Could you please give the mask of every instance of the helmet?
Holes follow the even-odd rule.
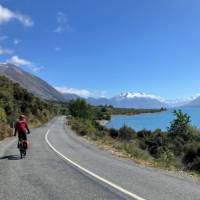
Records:
[[[26,118],[25,115],[20,115],[19,120],[22,120]]]

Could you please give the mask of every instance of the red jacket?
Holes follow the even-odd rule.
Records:
[[[16,124],[15,128],[15,132],[18,132],[18,134],[25,133],[28,131],[29,131],[29,129],[26,121],[24,120],[20,120],[22,121],[18,121]]]

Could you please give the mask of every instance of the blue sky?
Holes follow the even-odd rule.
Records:
[[[10,61],[17,64],[24,69],[34,73],[56,87],[61,87],[67,91],[74,91],[83,95],[90,95],[99,96],[104,95],[110,97],[125,91],[144,92],[156,95],[161,96],[167,99],[186,98],[200,92],[200,0],[194,0],[84,0],[41,0],[43,1],[35,0],[0,0],[0,62]]]

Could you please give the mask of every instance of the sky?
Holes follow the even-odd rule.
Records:
[[[146,93],[160,96],[166,99],[184,99],[200,92],[200,0],[194,0],[82,0],[28,0],[0,0],[0,62],[8,62],[13,63],[26,70],[37,75],[62,91],[73,92],[85,96],[93,96],[97,97],[102,96],[110,97],[129,91]]]

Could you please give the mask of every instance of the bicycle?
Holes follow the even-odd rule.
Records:
[[[26,155],[26,151],[28,147],[28,142],[25,140],[20,140],[19,143],[19,148],[21,159],[23,159]]]

